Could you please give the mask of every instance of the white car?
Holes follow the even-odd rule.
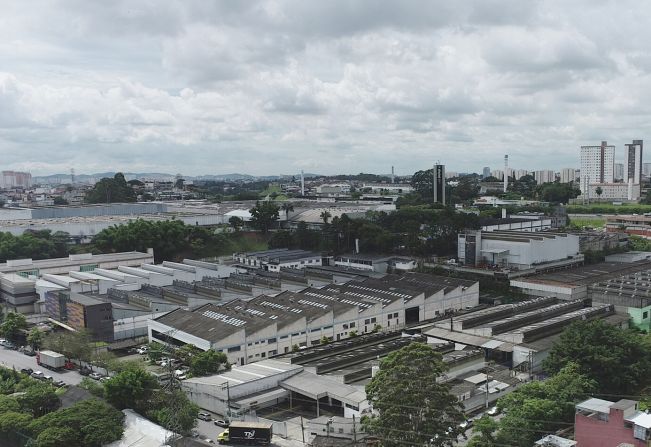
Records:
[[[44,378],[45,376],[43,372],[41,371],[34,371],[31,375],[32,378],[40,380]]]
[[[103,376],[102,374],[95,372],[89,374],[89,377],[95,380],[100,380]]]
[[[495,416],[499,414],[500,412],[499,408],[496,406],[495,406],[491,408],[486,412],[489,416]]]

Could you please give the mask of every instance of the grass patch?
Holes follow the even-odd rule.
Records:
[[[606,219],[600,218],[570,218],[570,226],[574,228],[580,229],[584,227],[601,228],[605,227]]]
[[[566,207],[566,211],[571,214],[635,214],[633,213],[640,214],[651,212],[651,205],[641,204],[630,204],[614,205],[611,203],[592,203],[588,205],[570,205]]]

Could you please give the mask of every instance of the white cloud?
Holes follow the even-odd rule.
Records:
[[[648,47],[651,7],[631,1],[611,2],[541,0],[536,2],[508,1],[342,1],[264,0],[252,2],[183,0],[162,2],[147,0],[96,3],[79,0],[27,2],[5,1],[0,21],[0,151],[7,168],[31,169],[40,174],[75,167],[78,172],[114,170],[179,171],[189,174],[230,172],[277,173],[305,168],[316,172],[388,172],[390,165],[407,174],[439,160],[455,171],[478,170],[485,165],[499,166],[503,153],[510,153],[513,166],[533,169],[577,166],[579,145],[604,139],[619,144],[647,136],[651,119],[651,52]]]

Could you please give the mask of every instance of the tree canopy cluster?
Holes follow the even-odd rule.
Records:
[[[112,203],[135,202],[137,197],[136,193],[132,187],[127,183],[123,174],[121,173],[116,173],[113,178],[103,178],[98,182],[86,194],[85,201],[88,203]]]
[[[103,252],[138,251],[144,252],[149,248],[153,248],[156,262],[178,259],[184,256],[191,256],[202,257],[224,252],[232,246],[232,241],[227,237],[221,234],[217,234],[205,227],[185,225],[183,222],[175,220],[161,221],[153,221],[138,219],[123,225],[113,226],[101,231],[93,238],[92,243],[95,247]]]
[[[23,258],[42,259],[60,257],[64,257],[68,255],[68,246],[69,234],[64,232],[58,232],[52,233],[51,230],[41,230],[37,231],[27,230],[22,235],[16,236],[8,232],[0,232],[0,262],[5,262],[9,259],[18,259]]]
[[[104,383],[104,394],[108,402],[120,409],[131,408],[156,423],[174,432],[186,434],[195,426],[199,408],[189,400],[183,391],[166,389],[159,386],[158,382],[152,375],[140,368],[136,367],[127,369],[115,375]]]
[[[79,402],[66,409],[60,409],[60,401],[56,394],[53,386],[48,383],[35,380],[21,373],[5,368],[0,368],[0,440],[3,447],[16,447],[28,445],[36,447],[98,447],[120,439],[123,433],[123,414],[115,408],[100,400],[92,399]]]
[[[449,385],[436,381],[446,370],[441,354],[435,351],[431,347],[421,343],[412,343],[407,346],[390,354],[381,361],[379,370],[366,387],[368,401],[372,404],[374,411],[371,416],[365,416],[362,421],[366,431],[380,438],[383,446],[389,447],[409,445],[416,446],[453,446],[458,436],[465,431],[458,426],[465,418],[461,405],[454,396],[449,393]]]
[[[477,215],[457,213],[452,208],[404,207],[392,213],[370,212],[363,218],[352,219],[345,215],[328,220],[321,230],[310,230],[305,223],[300,223],[295,231],[279,231],[274,233],[269,242],[270,248],[284,247],[326,251],[337,253],[349,252],[355,249],[355,239],[359,240],[360,250],[367,253],[407,253],[418,256],[427,256],[433,254],[447,254],[455,252],[458,233],[467,228],[479,228],[479,221]]]

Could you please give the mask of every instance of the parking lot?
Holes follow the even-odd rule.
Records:
[[[78,385],[84,377],[76,371],[63,370],[59,371],[53,371],[40,367],[36,362],[36,357],[30,357],[18,351],[0,347],[0,365],[9,368],[14,368],[19,371],[24,368],[29,368],[35,371],[41,371],[46,375],[52,376],[54,381],[60,380],[69,385]]]

